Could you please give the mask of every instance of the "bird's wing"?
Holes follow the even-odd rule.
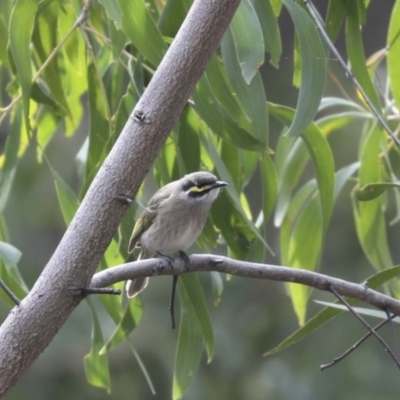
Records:
[[[154,221],[157,214],[157,211],[165,200],[166,200],[171,196],[170,192],[160,190],[157,194],[157,198],[154,196],[151,198],[139,219],[135,223],[131,237],[129,242],[128,251],[130,253],[138,246],[138,242],[142,233],[150,227]]]
[[[139,219],[135,223],[132,234],[130,238],[128,249],[129,253],[133,252],[135,248],[138,244],[138,240],[143,232],[150,227],[150,226],[154,221],[156,214],[157,213],[147,208],[146,208]]]

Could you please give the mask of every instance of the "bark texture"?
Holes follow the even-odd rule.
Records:
[[[0,399],[4,397],[19,378],[51,341],[65,321],[82,299],[77,289],[88,285],[127,208],[116,196],[122,194],[134,197],[188,99],[196,83],[200,78],[211,56],[216,49],[241,0],[196,0],[176,37],[135,109],[144,116],[146,123],[142,124],[135,120],[132,113],[119,138],[91,185],[79,209],[56,250],[32,289],[20,305],[12,310],[0,328]]]

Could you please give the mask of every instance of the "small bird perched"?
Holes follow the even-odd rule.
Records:
[[[182,253],[193,245],[203,229],[213,202],[219,194],[221,187],[226,186],[226,182],[220,181],[212,174],[208,172],[194,172],[164,186],[155,193],[148,203],[142,214],[135,224],[129,243],[128,252],[131,253],[137,247],[141,247],[141,252],[137,260],[151,258],[156,254],[163,255],[178,252]],[[134,297],[147,287],[149,277],[142,277],[127,281],[126,290],[128,298]]]

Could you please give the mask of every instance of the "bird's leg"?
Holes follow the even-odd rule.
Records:
[[[185,265],[186,271],[187,272],[189,271],[190,261],[190,259],[188,255],[183,251],[179,251],[179,259],[180,257],[183,261]]]
[[[172,289],[171,291],[170,304],[169,309],[171,317],[171,321],[172,329],[175,329],[176,325],[175,318],[175,299],[176,287],[178,280],[179,275],[173,275]],[[183,251],[179,251],[179,256],[183,261],[185,265],[186,271],[188,271],[189,270],[190,262],[189,256],[184,252]],[[174,261],[175,260],[171,257],[166,255],[159,252],[157,252],[157,255],[167,261],[170,266],[172,266]]]
[[[169,308],[171,319],[171,323],[172,329],[175,329],[176,325],[175,320],[175,298],[176,288],[178,280],[179,275],[173,275],[172,289],[171,291],[170,304]]]
[[[165,260],[169,265],[170,266],[172,267],[173,266],[174,258],[164,254],[160,252],[156,252],[157,255],[161,258]]]

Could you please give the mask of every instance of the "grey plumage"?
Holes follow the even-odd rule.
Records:
[[[221,187],[226,186],[226,182],[220,181],[212,174],[207,172],[196,172],[184,176],[179,180],[170,183],[159,189],[150,200],[142,214],[136,223],[130,241],[128,251],[132,252],[136,247],[142,247],[139,259],[152,258],[156,253],[170,254],[189,249],[197,239],[203,229],[212,204],[219,194]],[[134,297],[148,285],[148,277],[128,281],[126,287],[128,297]]]

